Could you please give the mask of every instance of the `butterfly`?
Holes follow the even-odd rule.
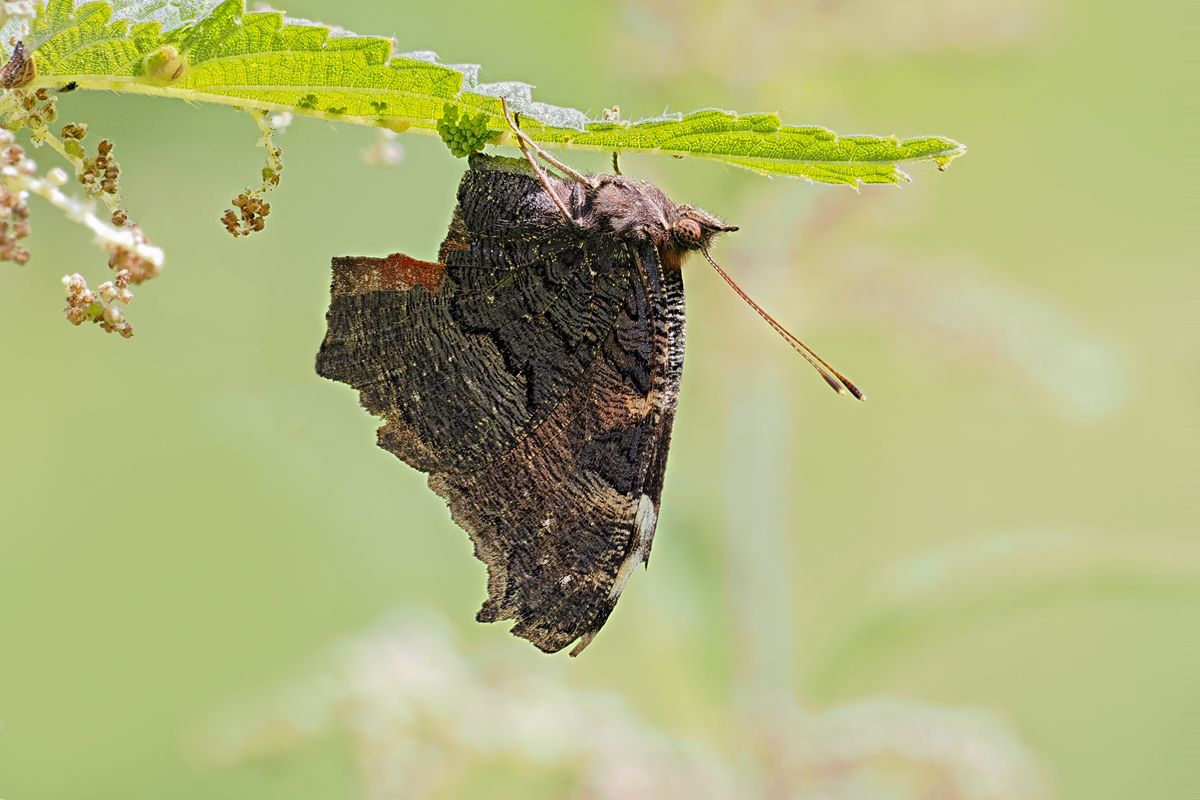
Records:
[[[635,568],[648,561],[656,526],[684,359],[685,305],[681,265],[688,253],[699,252],[749,301],[707,253],[716,236],[737,230],[704,210],[674,203],[654,185],[615,174],[582,175],[547,155],[510,120],[526,159],[471,154],[457,193],[457,206],[435,263],[400,255],[334,258],[328,329],[315,363],[318,374],[358,389],[363,407],[383,419],[377,444],[429,476],[428,486],[447,501],[454,522],[466,530],[488,571],[488,598],[476,616],[479,622],[515,620],[512,632],[548,653],[573,645],[577,656],[605,624]],[[862,393],[800,345],[796,347],[839,392]],[[529,153],[529,147],[567,177],[551,174]],[[754,305],[795,346],[800,343]]]

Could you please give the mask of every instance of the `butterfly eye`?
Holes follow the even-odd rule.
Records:
[[[686,218],[681,220],[675,225],[674,230],[675,235],[681,240],[688,243],[699,243],[702,236],[702,230],[700,225],[695,219]]]

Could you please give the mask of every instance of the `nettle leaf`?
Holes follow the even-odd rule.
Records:
[[[79,88],[137,92],[301,114],[378,127],[436,135],[449,107],[495,135],[490,144],[516,144],[501,114],[501,97],[521,116],[522,130],[544,147],[656,153],[712,159],[764,174],[788,175],[829,184],[894,183],[908,179],[899,166],[907,162],[934,161],[941,169],[966,150],[963,145],[943,137],[838,136],[825,128],[784,125],[776,113],[743,115],[712,109],[633,122],[590,120],[578,110],[534,102],[529,85],[517,82],[478,84],[478,65],[442,65],[432,52],[393,54],[392,39],[360,35],[272,11],[246,11],[243,0],[147,0],[103,2],[43,1],[25,43],[37,63],[33,87],[54,87],[74,81]],[[0,32],[1,42],[16,32],[15,21]]]

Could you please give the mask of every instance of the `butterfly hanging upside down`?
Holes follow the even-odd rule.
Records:
[[[317,357],[317,373],[360,390],[362,406],[386,421],[377,432],[379,445],[428,475],[430,488],[447,500],[454,521],[468,532],[488,572],[488,598],[476,617],[481,622],[514,619],[512,631],[548,653],[578,642],[570,655],[582,652],[605,623],[635,567],[647,561],[656,525],[684,355],[683,255],[706,250],[719,233],[737,230],[701,209],[675,204],[654,186],[617,175],[582,176],[541,151],[513,125],[526,160],[472,154],[458,190],[458,204],[435,264],[403,256],[334,258],[328,330]],[[840,392],[860,393],[755,306]],[[568,177],[545,173],[526,145]]]

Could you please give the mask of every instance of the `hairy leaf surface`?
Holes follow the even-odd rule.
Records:
[[[148,0],[101,2],[50,1],[38,4],[39,13],[24,44],[34,55],[37,71],[33,86],[56,87],[74,81],[80,88],[138,92],[289,112],[373,126],[435,135],[447,103],[473,115],[489,114],[488,127],[502,132],[492,144],[515,143],[501,115],[500,96],[521,115],[522,129],[543,146],[625,152],[651,152],[712,159],[761,173],[793,176],[829,184],[894,183],[908,179],[899,166],[907,162],[936,161],[941,168],[966,151],[963,145],[943,137],[840,136],[824,128],[785,125],[775,113],[742,115],[715,109],[637,121],[594,121],[578,110],[534,102],[529,85],[516,82],[480,84],[476,65],[444,65],[430,52],[395,54],[392,39],[361,35],[273,11],[247,12],[243,0]],[[17,31],[15,20],[0,33],[4,40]]]

